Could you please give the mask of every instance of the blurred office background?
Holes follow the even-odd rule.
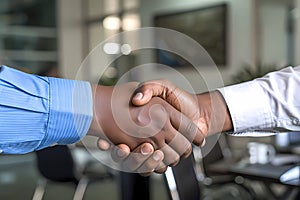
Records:
[[[16,0],[0,0],[0,64],[11,66],[29,73],[41,74],[54,67],[60,77],[75,79],[77,71],[85,59],[94,48],[104,40],[120,32],[135,30],[142,27],[162,26],[171,28],[193,36],[200,44],[209,49],[223,80],[222,85],[219,81],[214,82],[216,75],[208,66],[198,66],[202,76],[209,80],[210,85],[214,88],[252,79],[267,72],[291,65],[295,66],[300,63],[300,0],[152,0]],[[38,183],[42,176],[37,168],[37,158],[35,153],[24,155],[0,155],[0,199],[31,199]],[[102,84],[110,85],[115,83],[122,75],[132,68],[141,64],[157,62],[157,53],[150,50],[131,51],[109,65],[101,79],[94,76],[97,66],[89,68],[84,74],[92,81],[98,81]],[[250,138],[242,138],[226,137],[226,144],[224,148],[224,154],[229,154],[235,157],[247,157],[247,143],[252,142],[266,143],[276,146],[286,146],[291,142],[298,148],[297,139],[283,135],[280,140],[287,142],[278,144],[278,137]],[[119,174],[104,167],[104,171],[112,174],[112,178],[89,186],[84,199],[120,199]],[[75,188],[59,183],[53,183],[47,187],[44,199],[71,199]],[[154,67],[146,67],[135,74],[127,77],[128,80],[164,77],[176,82],[177,75]],[[168,199],[168,192],[162,175],[153,175],[151,179],[151,199],[160,200]],[[194,86],[198,83],[199,87],[193,89],[197,92],[203,92],[208,89],[200,82],[192,69],[187,66],[171,66],[189,79]],[[94,160],[87,154],[77,151],[77,147],[72,146],[71,150],[75,158],[75,165],[84,165],[81,160]],[[201,27],[179,23],[189,19],[201,23]],[[201,17],[210,20],[206,25]],[[215,33],[205,31],[217,28]],[[217,37],[218,44],[211,45]],[[103,62],[109,59],[111,55],[107,55]],[[278,191],[282,190],[282,186],[277,185]],[[140,43],[138,36],[134,42]],[[197,37],[197,30],[201,36]],[[216,38],[209,38],[215,34]]]

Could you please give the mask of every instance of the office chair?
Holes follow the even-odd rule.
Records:
[[[169,167],[167,170],[164,174],[165,182],[167,186],[168,195],[170,200],[199,200],[201,195],[200,191],[199,182],[198,182],[194,168],[194,158],[192,153],[188,158],[182,159],[179,163],[179,164],[172,168]]]
[[[75,191],[74,195],[73,200],[81,200],[83,197],[87,187],[91,183],[97,181],[101,181],[113,178],[113,174],[108,171],[104,170],[105,171],[94,170],[95,166],[93,166],[100,163],[92,162],[87,163],[82,172],[77,170],[70,150],[68,146],[63,145],[59,145],[51,147],[36,151],[37,165],[38,170],[43,177],[38,182],[33,196],[33,200],[41,200],[45,192],[48,181],[60,183],[73,183],[75,187]],[[100,167],[103,169],[103,166]]]
[[[195,157],[193,154],[186,159],[182,159],[178,165],[172,168],[169,168],[164,175],[169,194],[169,200],[187,200],[212,199],[226,199],[225,196],[229,199],[240,199],[241,195],[245,199],[253,199],[254,196],[252,191],[245,186],[242,181],[240,182],[236,182],[236,177],[228,174],[228,167],[233,164],[233,160],[228,160],[224,159],[224,155],[218,140],[216,144],[212,143],[216,140],[207,140],[206,146],[213,146],[213,148],[209,150],[208,154],[200,159]],[[211,168],[211,165],[223,160],[227,160],[216,168]],[[239,194],[231,194],[231,192],[235,192]],[[239,189],[232,190],[237,187]],[[199,150],[198,147],[195,149]]]
[[[198,160],[198,164],[202,167],[204,181],[202,182],[207,185],[216,184],[227,183],[234,180],[234,178],[232,175],[228,175],[228,168],[234,163],[238,161],[229,157],[231,158],[225,158],[223,151],[221,147],[219,139],[215,144],[215,140],[207,137],[206,146],[213,146],[212,148],[207,151],[209,151],[206,156],[204,156],[200,162]],[[222,162],[222,165],[220,165],[220,168],[215,169],[212,165],[217,163],[218,162]],[[207,150],[202,150],[202,151],[206,151]],[[205,152],[203,153],[206,154]]]
[[[202,159],[195,162],[198,168],[197,173],[200,180],[199,180],[203,188],[214,191],[214,195],[216,196],[217,190],[220,194],[219,195],[222,199],[226,195],[233,195],[229,198],[235,199],[234,198],[239,195],[243,196],[243,199],[254,199],[254,193],[250,188],[245,185],[243,177],[238,177],[228,173],[229,169],[233,164],[238,162],[239,159],[235,159],[231,157],[225,156],[223,149],[226,147],[227,149],[227,142],[226,138],[219,138],[215,144],[215,138],[207,138],[207,147],[212,146],[212,148],[208,151],[206,156],[202,157]],[[225,146],[221,147],[221,143],[222,139]],[[235,188],[235,191],[231,189],[228,188]],[[230,194],[231,192],[235,192],[235,194]]]
[[[150,200],[150,186],[151,182],[150,177],[146,177],[139,175],[141,174],[134,173],[120,172],[120,189],[121,193],[120,194],[121,198],[119,199],[124,200]]]

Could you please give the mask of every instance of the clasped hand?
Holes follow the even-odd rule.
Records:
[[[164,172],[167,166],[172,166],[176,165],[181,157],[185,157],[191,154],[192,150],[191,142],[198,146],[202,144],[207,133],[208,125],[201,119],[198,107],[197,97],[179,89],[169,82],[164,80],[149,82],[139,87],[138,83],[128,83],[116,86],[93,86],[94,102],[94,115],[92,124],[88,133],[100,137],[99,148],[106,149],[104,141],[109,142],[112,149],[112,157],[118,162],[123,161],[124,170],[133,172],[148,173],[154,170],[160,173]],[[129,151],[136,153],[129,156]]]

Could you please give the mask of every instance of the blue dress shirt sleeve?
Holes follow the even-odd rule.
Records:
[[[90,126],[92,118],[92,96],[91,87],[88,82],[38,76],[25,73],[2,65],[0,68],[0,151],[7,154],[20,154],[29,152],[43,148],[55,144],[68,144],[73,143],[81,139],[87,132]]]

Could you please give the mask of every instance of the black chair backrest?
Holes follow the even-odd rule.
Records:
[[[66,182],[77,182],[77,180],[75,174],[74,161],[72,155],[68,146],[62,145],[58,145],[56,146],[50,147],[36,151],[37,159],[37,163],[38,169],[43,176],[48,179],[53,181]]]
[[[224,159],[224,156],[220,145],[219,142],[216,142],[216,143],[213,147],[207,154],[208,155],[204,156],[202,160],[203,164],[203,170],[206,176],[209,176],[214,174],[210,174],[209,170],[207,170],[209,167],[209,165],[221,160]]]
[[[177,190],[180,200],[199,200],[200,198],[200,189],[194,167],[194,158],[192,153],[188,158],[182,159],[179,163],[179,164],[172,168]],[[172,198],[170,193],[169,194],[170,199]]]

